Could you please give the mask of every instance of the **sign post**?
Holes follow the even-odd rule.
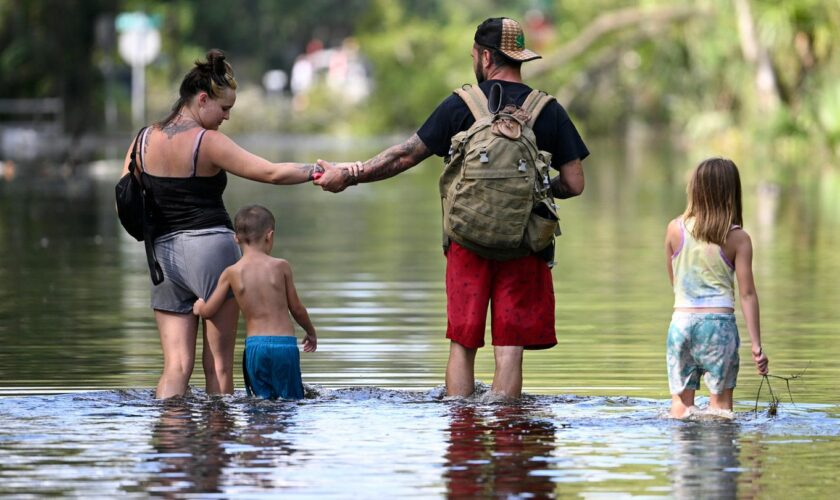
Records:
[[[145,67],[157,57],[161,46],[161,38],[158,29],[159,19],[150,17],[143,12],[130,12],[119,14],[115,19],[116,29],[119,34],[118,43],[118,50],[121,56],[132,68],[131,104],[132,114],[132,121],[134,128],[138,128],[145,123]]]

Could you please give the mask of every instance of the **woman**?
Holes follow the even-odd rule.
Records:
[[[151,302],[160,336],[164,359],[163,371],[156,390],[156,398],[183,395],[187,390],[195,359],[198,318],[192,314],[192,304],[198,298],[208,298],[215,288],[221,272],[240,257],[239,249],[234,240],[230,218],[223,204],[222,196],[227,181],[226,172],[260,182],[279,184],[298,184],[312,180],[315,173],[324,170],[311,164],[287,163],[272,163],[243,149],[217,129],[228,118],[235,102],[237,84],[231,67],[220,50],[212,49],[184,78],[171,114],[162,121],[147,128],[129,147],[122,175],[127,174],[133,143],[138,142],[138,162],[145,185],[150,189],[158,211],[153,234],[155,250],[165,278],[161,284],[152,287]],[[233,393],[232,370],[238,311],[235,301],[230,296],[216,315],[203,321],[203,363],[207,393]]]

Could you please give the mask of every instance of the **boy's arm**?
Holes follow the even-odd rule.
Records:
[[[283,265],[287,302],[290,312],[295,321],[305,330],[306,334],[303,340],[304,352],[314,352],[317,348],[317,339],[316,332],[306,309],[302,303],[298,295],[294,284],[291,267],[288,262],[283,261]]]
[[[752,356],[758,371],[762,375],[767,375],[769,360],[763,351],[761,343],[759,312],[759,303],[752,270],[752,255],[753,251],[750,237],[744,230],[737,230],[730,233],[729,238],[733,239],[736,251],[735,258],[735,270],[738,283],[741,307],[750,337],[752,346]]]
[[[229,274],[230,268],[226,268],[222,273],[219,279],[217,286],[212,294],[206,301],[201,297],[194,303],[193,310],[193,314],[206,318],[213,317],[224,303],[226,299],[230,284]]]

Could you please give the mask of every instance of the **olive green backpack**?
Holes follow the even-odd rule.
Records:
[[[453,91],[466,103],[476,121],[469,129],[454,135],[439,183],[443,215],[444,245],[448,245],[450,239],[486,258],[506,260],[538,252],[549,246],[560,232],[556,210],[550,186],[549,170],[552,154],[538,149],[532,127],[543,107],[555,98],[543,92],[534,89],[520,108],[510,104],[500,111],[501,85],[496,83],[490,93],[490,102],[479,87],[466,85]]]

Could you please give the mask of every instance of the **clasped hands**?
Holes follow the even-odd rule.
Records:
[[[321,159],[317,159],[317,165],[323,169],[323,173],[312,181],[314,184],[320,186],[323,190],[337,193],[342,191],[352,185],[358,184],[360,175],[364,172],[362,161],[337,163],[333,164]]]

